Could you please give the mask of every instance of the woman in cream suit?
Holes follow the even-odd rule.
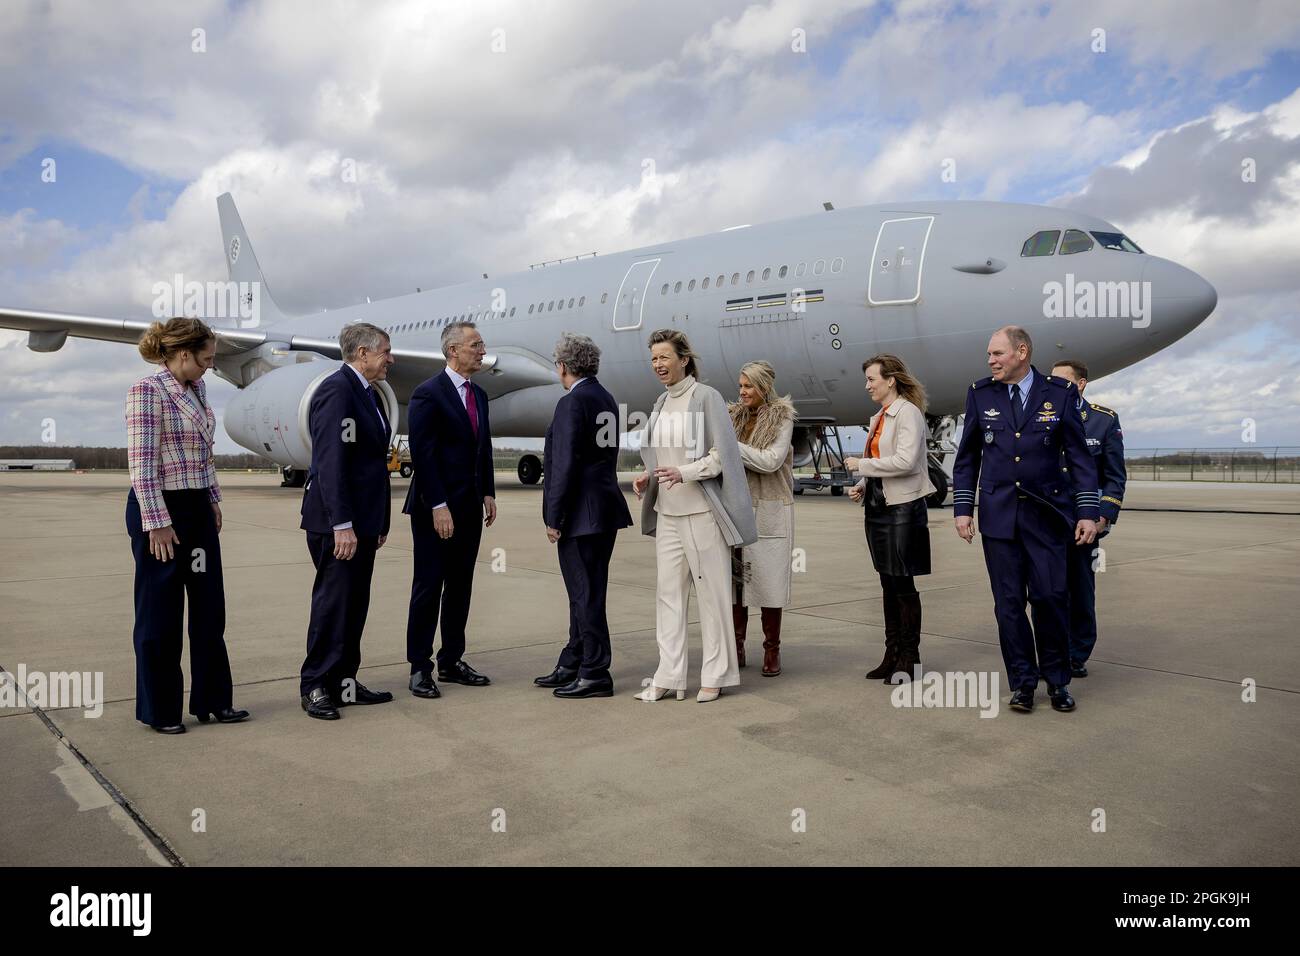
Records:
[[[928,458],[926,449],[925,390],[897,356],[881,353],[863,363],[867,392],[881,407],[869,422],[867,448],[863,458],[846,458],[845,468],[864,477],[851,492],[852,499],[864,501],[867,543],[882,586],[886,641],[884,660],[865,677],[889,683],[900,672],[909,680],[920,664],[921,603],[913,577],[931,573],[926,497],[936,491],[928,476]]]
[[[684,333],[666,328],[650,335],[652,369],[666,390],[658,399],[640,439],[645,471],[634,480],[633,489],[642,502],[642,532],[656,538],[657,583],[656,630],[660,661],[652,682],[638,697],[646,701],[659,700],[673,691],[682,700],[687,686],[687,604],[692,578],[695,584],[703,646],[699,702],[716,701],[723,687],[739,685],[739,671],[730,624],[732,547],[751,544],[757,539],[752,503],[736,438],[723,397],[714,389],[697,381],[696,358]]]
[[[775,369],[766,361],[757,361],[743,365],[739,375],[739,401],[729,407],[755,510],[758,538],[754,544],[736,551],[733,620],[739,666],[745,667],[745,642],[750,608],[760,608],[764,653],[761,674],[768,677],[781,674],[780,643],[782,609],[789,604],[791,585],[791,560],[793,544],[793,466],[792,439],[795,410],[790,398],[775,394]]]

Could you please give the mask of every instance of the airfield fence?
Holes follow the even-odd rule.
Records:
[[[1293,483],[1300,482],[1300,446],[1274,446],[1259,448],[1231,447],[1221,448],[1134,448],[1125,450],[1126,468],[1129,480]]]

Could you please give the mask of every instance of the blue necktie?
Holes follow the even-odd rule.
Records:
[[[1021,423],[1022,407],[1020,387],[1018,383],[1011,386],[1011,393],[1015,426],[1019,428]]]

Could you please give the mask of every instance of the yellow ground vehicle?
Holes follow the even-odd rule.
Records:
[[[388,463],[388,469],[389,473],[398,472],[402,478],[410,478],[413,473],[410,454],[409,443],[406,436],[398,436],[390,448]]]

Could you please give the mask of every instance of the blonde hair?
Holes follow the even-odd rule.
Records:
[[[894,355],[885,353],[873,356],[863,363],[862,369],[864,374],[871,365],[879,365],[881,377],[894,378],[897,394],[915,405],[923,412],[927,409],[927,397],[923,385],[908,370],[902,359]]]
[[[770,402],[776,397],[775,390],[775,371],[772,365],[763,359],[744,364],[740,370],[740,375],[745,376],[753,387],[757,389],[762,396],[764,402]]]
[[[693,351],[685,334],[677,330],[669,329],[661,329],[652,333],[647,346],[652,347],[656,344],[667,343],[672,346],[678,358],[688,360],[684,373],[699,379],[698,366],[698,356]]]
[[[146,361],[156,364],[165,362],[180,352],[185,351],[197,353],[217,338],[212,330],[201,319],[185,317],[174,317],[165,321],[154,321],[142,335],[138,344],[139,352]]]

